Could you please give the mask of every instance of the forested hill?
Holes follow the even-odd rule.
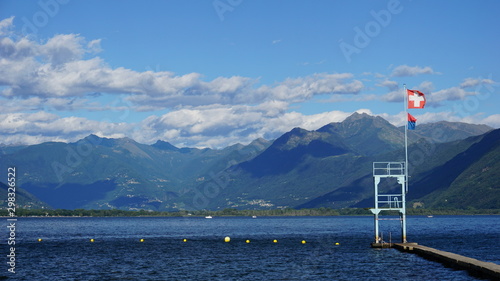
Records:
[[[25,147],[3,148],[0,160],[0,170],[14,165],[18,172],[16,181],[34,207],[47,206],[66,209],[111,209],[169,211],[182,210],[263,209],[315,207],[341,208],[350,207],[371,207],[374,186],[370,170],[374,161],[403,161],[404,131],[379,117],[355,113],[342,122],[331,123],[315,130],[293,129],[273,141],[258,139],[247,145],[238,144],[221,149],[178,148],[164,139],[151,145],[141,144],[129,138],[113,139],[91,135],[74,143],[49,142]],[[443,199],[451,207],[461,208],[486,206],[500,208],[498,201],[498,144],[498,131],[483,125],[446,122],[419,125],[409,135],[409,149],[423,157],[410,159],[412,170],[410,198],[424,206],[440,206]],[[464,204],[458,204],[461,194],[468,194]]]

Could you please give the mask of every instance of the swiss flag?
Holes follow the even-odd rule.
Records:
[[[415,90],[407,90],[408,98],[408,108],[424,108],[425,104],[426,101],[425,96],[422,92]]]

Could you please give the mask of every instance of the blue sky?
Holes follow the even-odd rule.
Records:
[[[404,125],[403,86],[424,92],[428,101],[425,109],[410,110],[419,124],[444,120],[490,125],[495,128],[500,128],[498,51],[500,47],[498,1],[259,1],[254,0],[104,1],[50,0],[30,1],[4,1],[0,2],[0,144],[32,144],[47,141],[75,141],[92,133],[105,137],[129,137],[143,143],[152,143],[161,138],[175,145],[218,148],[239,142],[245,144],[258,137],[273,139],[295,127],[313,130],[331,122],[340,122],[355,111],[381,116],[397,126]]]

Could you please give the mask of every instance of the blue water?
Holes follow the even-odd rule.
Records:
[[[16,232],[16,273],[8,272],[7,257],[9,249],[6,243],[9,233],[5,230],[1,251],[5,253],[5,262],[0,263],[0,276],[9,280],[479,280],[465,271],[453,269],[409,253],[400,252],[394,249],[373,249],[369,246],[373,239],[373,217],[261,217],[254,219],[246,217],[225,218],[217,217],[210,219],[189,217],[179,218],[18,218]],[[482,260],[500,264],[500,216],[437,216],[433,218],[409,216],[407,221],[409,241]],[[381,221],[380,228],[386,241],[400,242],[400,227],[398,221]],[[231,242],[225,243],[224,236],[231,236]]]

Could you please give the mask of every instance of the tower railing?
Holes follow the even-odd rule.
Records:
[[[404,175],[405,171],[404,162],[373,162],[373,176],[397,176]]]

